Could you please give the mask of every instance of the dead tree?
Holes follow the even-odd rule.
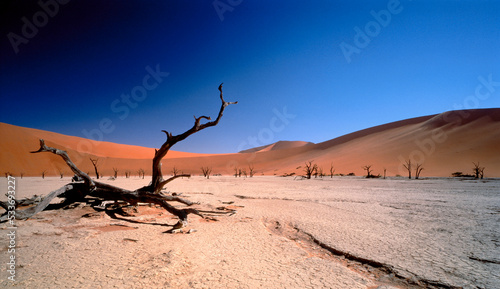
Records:
[[[332,179],[335,171],[333,164],[334,163],[331,163],[330,170],[330,176]]]
[[[234,175],[236,179],[238,177],[238,173],[239,169],[236,167],[234,167]]]
[[[126,172],[125,170],[125,177],[128,178],[129,178],[131,173],[128,169]]]
[[[99,175],[97,167],[97,164],[99,159],[97,158],[95,159],[89,158],[92,163],[93,166],[95,171],[96,177],[96,179],[99,179]]]
[[[405,164],[402,165],[407,169],[409,175],[409,179],[411,179],[411,172],[412,168],[411,164],[411,160],[409,159],[407,162],[405,159]]]
[[[133,205],[141,203],[157,204],[180,219],[174,228],[180,228],[187,225],[187,219],[189,214],[194,214],[204,217],[199,211],[193,208],[186,208],[178,209],[168,202],[176,201],[191,207],[194,203],[176,196],[170,196],[162,194],[161,191],[166,184],[179,177],[190,175],[178,175],[164,180],[161,168],[161,162],[172,146],[178,142],[199,131],[209,127],[216,126],[219,122],[226,107],[231,104],[235,104],[238,102],[227,102],[223,100],[222,83],[219,87],[220,97],[222,104],[217,118],[213,121],[208,116],[195,117],[195,121],[193,127],[180,135],[174,135],[164,130],[167,138],[160,149],[156,150],[153,160],[152,173],[152,180],[150,184],[132,191],[92,180],[89,176],[77,167],[71,160],[65,151],[52,147],[48,147],[43,139],[40,139],[40,148],[32,153],[48,152],[60,156],[68,166],[75,174],[83,179],[83,182],[77,183],[70,183],[50,193],[41,202],[36,205],[23,210],[16,210],[15,215],[16,219],[26,219],[45,209],[48,206],[52,199],[58,196],[62,196],[73,202],[78,199],[88,196],[102,200],[121,201]],[[5,212],[0,218],[0,222],[4,222],[8,220],[10,215]],[[202,119],[209,121],[202,124]]]
[[[473,168],[473,172],[476,179],[483,179],[484,175],[484,173],[485,167],[481,167],[479,162],[475,163],[474,161],[473,163],[474,167]]]
[[[144,179],[145,175],[145,170],[141,168],[138,170],[138,175],[140,179],[142,175],[142,179]]]
[[[59,169],[60,178],[62,179],[64,175],[64,172],[60,170]]]
[[[47,170],[42,171],[41,176],[42,174],[42,179],[46,178],[45,177],[46,171]]]
[[[305,163],[304,172],[305,172],[305,176],[307,179],[311,179],[311,177],[313,174],[317,174],[317,164],[313,164],[312,161],[308,161],[310,162]]]
[[[424,168],[423,169],[422,164],[418,163],[416,164],[415,175],[415,179],[419,179],[420,174]]]
[[[320,178],[323,178],[324,174],[323,172],[323,168],[322,167],[318,167],[317,172],[317,176],[318,174]]]
[[[118,168],[113,168],[115,167],[112,168],[114,173],[114,178],[117,179],[119,169],[118,171]]]
[[[255,173],[254,171],[254,167],[253,164],[249,164],[249,177],[253,177]]]
[[[178,175],[179,175],[180,171],[174,166],[171,171],[171,172],[174,177]]]
[[[205,178],[209,179],[212,169],[213,168],[206,166],[208,167],[201,167],[202,172],[204,177],[207,177]]]
[[[362,168],[367,171],[367,176],[365,177],[370,178],[372,176],[371,173],[373,170],[371,170],[372,165],[366,165],[363,167]]]

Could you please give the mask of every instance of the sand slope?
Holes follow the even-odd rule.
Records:
[[[315,144],[311,142],[299,141],[279,141],[272,144],[258,147],[240,151],[240,153],[252,153],[277,150],[301,147],[306,145]]]
[[[48,175],[59,175],[59,171],[69,175],[70,171],[58,156],[47,153],[31,154],[30,151],[36,151],[39,147],[39,139],[44,139],[47,145],[67,151],[71,159],[84,171],[94,171],[88,157],[98,158],[100,167],[107,176],[112,175],[112,168],[118,168],[122,175],[127,169],[134,173],[140,168],[149,169],[155,149],[137,146],[118,144],[107,142],[97,141],[40,130],[0,123],[0,173],[9,172],[15,175],[23,173],[27,176],[38,176],[45,170]],[[166,158],[186,158],[204,156],[204,154],[198,154],[174,151],[170,151]]]
[[[448,176],[457,171],[472,173],[472,162],[478,162],[485,167],[485,177],[500,177],[500,108],[445,112],[441,114],[408,119],[378,126],[359,131],[321,143],[315,144],[304,142],[280,142],[234,154],[204,155],[171,151],[163,162],[164,174],[169,174],[174,166],[185,173],[201,174],[200,166],[212,166],[214,174],[233,175],[235,167],[247,170],[251,163],[258,175],[280,175],[286,173],[303,174],[304,162],[314,161],[328,174],[332,163],[336,173],[364,175],[363,165],[372,165],[373,174],[382,174],[385,168],[387,176],[408,175],[402,166],[403,161],[409,159],[414,163],[423,163],[424,169],[421,176]],[[118,168],[121,176],[127,169],[134,174],[141,168],[150,173],[151,159],[155,149],[95,141],[0,123],[0,173],[9,172],[17,176],[22,172],[26,175],[39,176],[44,169],[48,175],[58,175],[59,169],[69,175],[69,170],[56,156],[48,154],[30,154],[29,151],[38,149],[38,138],[44,138],[48,144],[68,151],[71,158],[85,171],[93,172],[88,156],[99,157],[101,173],[108,176],[113,175],[112,167]]]

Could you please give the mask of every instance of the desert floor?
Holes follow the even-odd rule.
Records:
[[[16,220],[15,247],[15,281],[8,280],[9,242],[9,223],[1,223],[0,240],[1,255],[0,287],[35,288],[393,288],[428,288],[454,286],[468,288],[500,288],[500,180],[418,179],[365,179],[358,177],[339,177],[307,180],[277,177],[236,178],[232,177],[212,177],[208,180],[198,176],[187,179],[179,179],[169,184],[167,191],[180,193],[183,198],[202,203],[194,207],[204,211],[212,211],[206,219],[190,214],[190,225],[178,233],[169,233],[177,219],[157,207],[140,206],[134,216],[125,217],[81,205],[73,209],[44,211],[26,221]],[[18,199],[35,194],[47,194],[67,183],[69,179],[16,178],[16,195]],[[131,189],[145,185],[150,181],[136,178],[103,181]],[[6,200],[7,178],[0,179],[1,200]]]

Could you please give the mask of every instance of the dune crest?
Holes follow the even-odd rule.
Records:
[[[299,141],[279,141],[271,144],[253,148],[241,151],[238,153],[252,153],[277,150],[283,149],[294,148],[312,144],[315,144],[311,142]]]

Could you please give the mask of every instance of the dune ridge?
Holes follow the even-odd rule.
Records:
[[[253,148],[241,151],[238,153],[253,153],[260,152],[277,150],[284,149],[299,147],[312,144],[315,144],[311,142],[299,141],[279,141],[271,144]]]
[[[500,108],[453,111],[403,120],[368,128],[316,144],[300,141],[284,141],[235,153],[210,155],[170,151],[163,163],[163,173],[168,176],[174,166],[180,171],[197,175],[201,174],[200,166],[211,166],[214,174],[232,175],[235,167],[248,171],[249,165],[253,166],[257,175],[303,174],[304,162],[312,161],[322,168],[325,174],[329,174],[332,163],[336,173],[364,175],[363,165],[372,165],[373,174],[383,174],[385,168],[386,176],[408,175],[401,163],[409,159],[414,163],[422,163],[424,168],[421,176],[448,177],[454,172],[472,173],[472,162],[478,162],[485,167],[485,177],[500,177]],[[39,130],[0,123],[0,173],[9,172],[14,175],[39,176],[44,169],[48,175],[70,174],[69,169],[57,156],[49,154],[30,154],[29,151],[38,150],[38,138],[44,138],[48,145],[64,149],[81,169],[92,174],[93,168],[88,157],[100,158],[99,171],[106,176],[113,175],[113,168],[118,168],[120,177],[128,170],[133,176],[141,168],[150,174],[151,160],[155,149],[104,142],[100,142]]]

